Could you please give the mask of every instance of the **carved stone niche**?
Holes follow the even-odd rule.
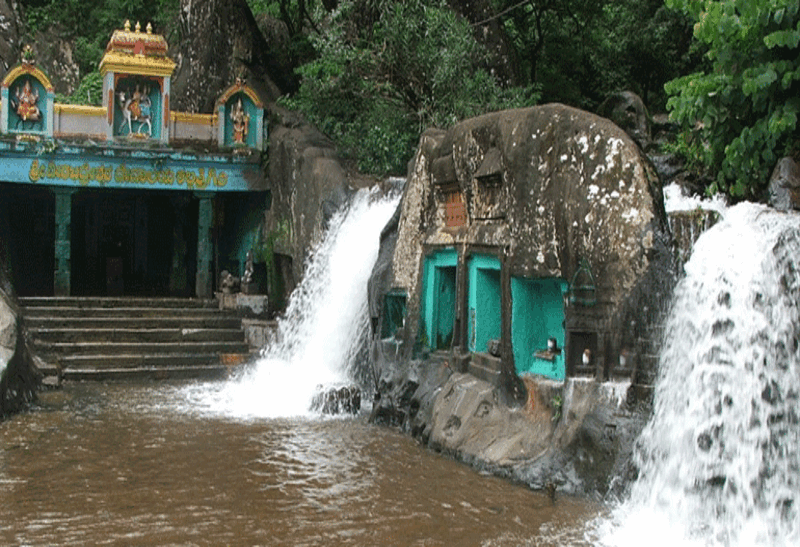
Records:
[[[465,226],[467,222],[467,213],[466,204],[463,193],[457,179],[453,160],[451,155],[435,159],[431,169],[437,203],[437,207],[444,210],[445,226],[451,228]]]
[[[473,189],[472,211],[475,219],[483,220],[502,219],[506,217],[506,195],[503,185],[503,177],[502,156],[500,150],[496,148],[490,148],[485,154],[483,162],[474,176]]]

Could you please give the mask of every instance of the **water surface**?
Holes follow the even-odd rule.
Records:
[[[421,447],[412,439],[393,430],[368,424],[365,417],[244,419],[197,411],[187,396],[198,389],[197,385],[151,384],[72,384],[60,391],[43,393],[38,408],[0,423],[0,545],[263,545],[322,546],[457,545],[583,545],[584,523],[601,513],[602,507],[581,499],[559,496],[554,503],[544,495],[475,470]]]

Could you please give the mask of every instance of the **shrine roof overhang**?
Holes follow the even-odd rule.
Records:
[[[104,56],[100,64],[99,70],[102,76],[109,72],[138,75],[167,77],[171,76],[177,64],[168,57],[151,57],[140,55],[121,52],[107,52]]]
[[[29,74],[38,79],[48,92],[53,92],[54,88],[53,85],[47,76],[39,69],[33,65],[25,63],[21,63],[9,71],[2,80],[1,86],[7,88],[20,76],[24,74]]]
[[[217,151],[202,151],[164,147],[143,148],[120,145],[101,145],[89,142],[49,141],[2,139],[0,143],[0,181],[41,186],[120,189],[145,189],[167,191],[238,192],[257,192],[269,190],[258,153],[248,154]]]

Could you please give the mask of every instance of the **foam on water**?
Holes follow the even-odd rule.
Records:
[[[640,478],[633,484],[630,497],[615,510],[613,516],[596,524],[597,542],[608,546],[658,545],[747,546],[784,546],[800,544],[800,343],[800,215],[778,213],[758,205],[742,204],[729,209],[724,220],[701,236],[686,267],[686,276],[677,287],[660,360],[653,417],[641,435],[635,456]]]
[[[709,198],[688,195],[682,187],[675,182],[664,187],[663,191],[665,207],[666,212],[685,211],[690,211],[698,209],[714,211],[724,215],[727,208],[727,204],[724,195],[718,194]]]
[[[349,206],[334,216],[322,241],[309,259],[304,278],[291,296],[285,317],[279,319],[277,340],[263,349],[257,363],[232,380],[215,389],[204,386],[191,396],[197,409],[243,418],[300,416],[309,414],[311,400],[319,385],[336,385],[345,383],[368,329],[367,296],[367,283],[378,254],[381,231],[395,210],[400,197],[382,197],[362,189],[353,199]]]

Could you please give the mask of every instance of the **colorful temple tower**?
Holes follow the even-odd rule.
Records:
[[[107,140],[122,139],[153,140],[166,144],[169,140],[170,113],[169,100],[171,77],[176,65],[167,55],[167,43],[163,36],[152,33],[152,26],[148,24],[145,32],[141,32],[140,23],[136,23],[135,30],[131,30],[130,22],[126,21],[124,29],[115,31],[107,46],[106,52],[100,64],[100,72],[103,79],[103,105],[107,113],[105,129]]]

